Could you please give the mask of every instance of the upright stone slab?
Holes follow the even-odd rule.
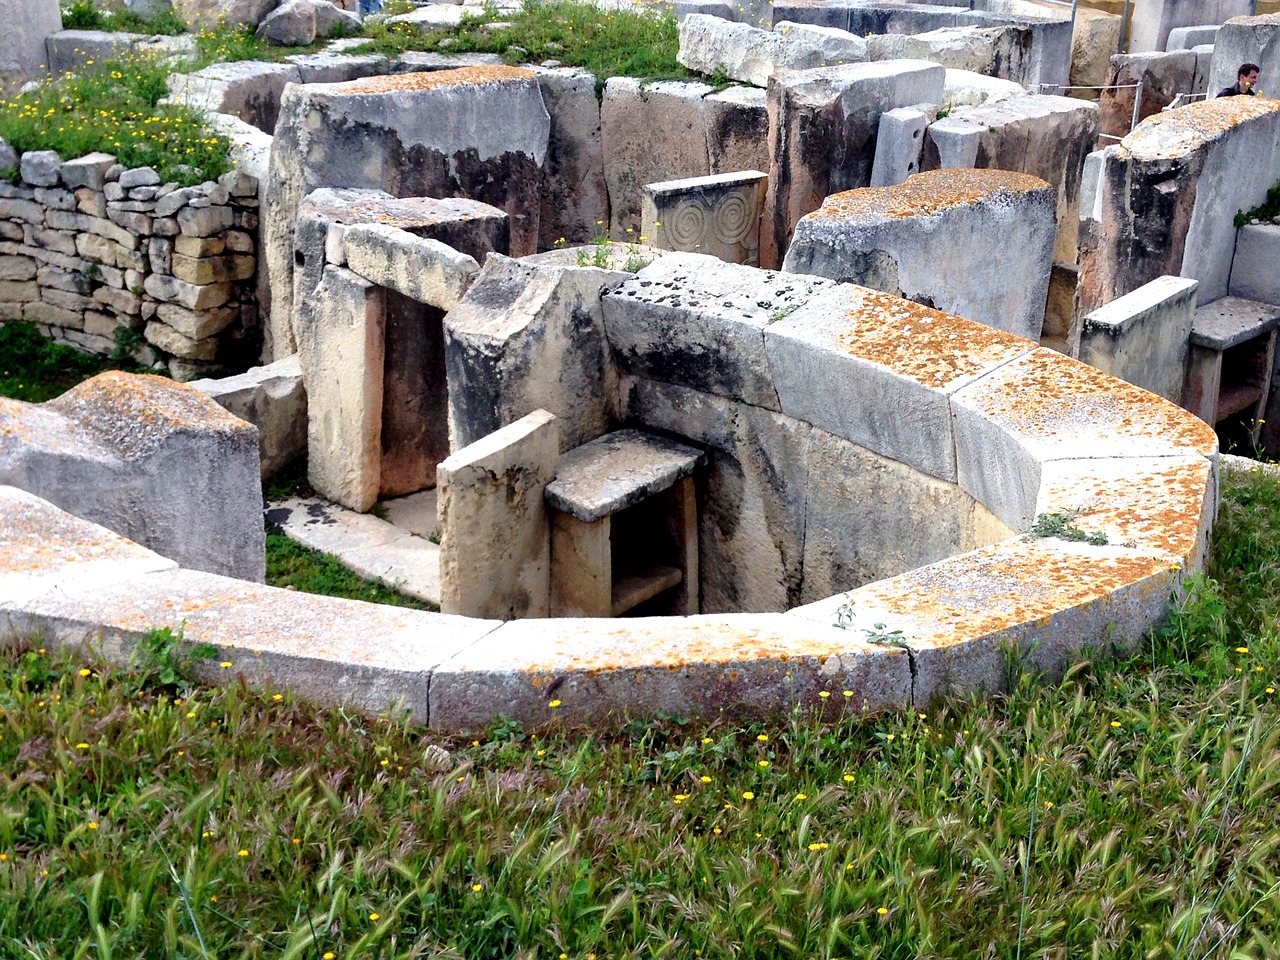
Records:
[[[1145,121],[1119,145],[1105,151],[1097,221],[1090,221],[1081,242],[1080,278],[1076,312],[1082,316],[1162,275],[1180,276],[1200,281],[1199,300],[1206,304],[1226,295],[1236,235],[1234,216],[1261,203],[1280,170],[1280,101],[1254,97],[1230,97],[1196,103]]]
[[[1164,111],[1180,94],[1190,93],[1196,86],[1197,56],[1191,49],[1167,53],[1119,54],[1112,57],[1109,75],[1100,96],[1100,134],[1108,138],[1105,143],[1110,144],[1127,135],[1133,127],[1134,101],[1137,90],[1133,85],[1140,82],[1142,99],[1138,114],[1139,121]]]
[[[648,244],[664,249],[707,254],[729,263],[759,265],[760,218],[767,174],[751,170],[745,172],[644,185],[641,232]]]
[[[734,86],[703,97],[702,105],[708,152],[709,170],[710,175],[727,174],[747,170],[767,170],[769,166],[768,139],[769,126],[766,91],[754,87]]]
[[[550,123],[534,73],[508,66],[474,68],[371,78],[344,83],[289,86],[283,98],[279,131],[273,142],[265,217],[267,258],[275,304],[288,302],[293,270],[292,225],[304,196],[319,187],[338,186],[383,190],[398,197],[465,197],[498,206],[510,216],[511,252],[521,255],[536,250],[543,167],[548,148]],[[293,348],[293,331],[276,310],[272,312],[271,351],[282,356]]]
[[[533,67],[550,118],[550,132],[539,218],[539,249],[550,249],[557,245],[587,243],[602,233],[602,224],[608,220],[608,194],[605,175],[600,101],[595,91],[596,77],[589,72],[574,68]]]
[[[380,487],[381,437],[386,301],[384,292],[347,270],[328,265],[314,295],[305,302],[298,316],[299,353],[308,399],[308,479],[317,492],[333,502],[364,513],[376,502]]]
[[[1170,33],[1174,28],[1210,24],[1221,24],[1231,18],[1245,16],[1253,11],[1255,0],[1135,0],[1132,16],[1129,46],[1130,53],[1165,51]]]
[[[507,620],[550,615],[550,530],[544,498],[545,487],[554,479],[560,450],[556,418],[545,410],[536,411],[458,451],[439,464],[439,513],[441,524],[441,608],[443,613]]]
[[[1181,403],[1188,353],[1188,344],[1196,309],[1197,281],[1176,277],[1161,277],[1085,316],[1082,322],[1079,357],[1082,361],[1176,403]]]
[[[877,289],[1038,341],[1044,317],[1053,254],[1055,196],[1051,185],[1035,177],[1001,170],[942,170],[913,176],[901,185],[850,191],[829,197],[817,212],[801,219],[784,263],[784,271],[816,275]]]
[[[445,349],[448,382],[450,446],[455,451],[476,442],[505,425],[540,408],[558,416],[560,441],[566,450],[605,433],[614,417],[617,373],[605,334],[600,301],[602,290],[623,280],[626,274],[597,268],[551,265],[492,255],[465,297],[444,317]]]
[[[1229,284],[1229,295],[1270,304],[1280,304],[1280,224],[1248,224],[1239,229]]]
[[[873,165],[870,186],[875,187],[892,185],[904,182],[909,177],[919,172],[925,132],[931,119],[930,113],[921,108],[900,108],[886,112],[881,116]]]
[[[1280,90],[1280,11],[1268,15],[1251,17],[1241,16],[1226,22],[1215,37],[1208,87],[1210,97],[1236,82],[1238,66],[1247,62],[1258,64],[1261,68],[1260,85],[1265,94],[1274,97]]]
[[[1098,115],[1096,104],[1065,97],[1030,95],[952,111],[951,115],[932,124],[927,132],[922,165],[924,170],[969,166],[1023,172],[1047,181],[1057,189],[1057,232],[1054,261],[1074,265],[1078,238],[1081,179],[1084,161],[1097,139]]]
[[[616,240],[638,239],[641,222],[642,187],[645,183],[704,176],[710,174],[708,146],[704,123],[702,101],[714,89],[707,84],[687,82],[644,83],[636,78],[616,77],[608,79],[602,103],[602,115],[605,176],[609,194],[610,216],[609,235]]]
[[[881,113],[919,103],[941,103],[946,70],[939,65],[915,60],[904,60],[817,69],[784,74],[773,78],[768,89],[770,169],[761,242],[761,263],[768,268],[779,264],[800,218],[818,208],[826,195],[870,184]]]
[[[0,398],[0,483],[22,488],[84,519],[102,525],[189,568],[261,582],[265,572],[257,429],[233,416],[195,389],[165,378],[108,372],[85,381],[53,401],[38,405]]]
[[[4,32],[0,32],[0,94],[9,95],[24,83],[42,74],[47,63],[45,45],[46,39],[62,29],[61,12],[58,0],[18,0],[6,5],[6,20]]]

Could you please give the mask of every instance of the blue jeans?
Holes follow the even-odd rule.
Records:
[[[363,14],[375,13],[381,10],[381,0],[359,0],[358,7],[360,13]]]

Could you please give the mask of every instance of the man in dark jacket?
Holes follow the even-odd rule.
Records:
[[[1241,65],[1238,71],[1237,83],[1224,89],[1217,94],[1218,98],[1243,95],[1254,96],[1259,94],[1256,87],[1260,71],[1258,65],[1251,63],[1246,63]]]

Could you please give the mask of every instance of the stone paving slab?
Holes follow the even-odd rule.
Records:
[[[734,615],[600,620],[529,620],[509,622],[439,666],[431,678],[431,725],[437,729],[468,730],[483,728],[498,713],[532,725],[548,721],[593,722],[627,712],[640,715],[699,712],[712,719],[722,712],[734,718],[783,714],[795,704],[817,705],[822,689],[833,693],[829,701],[844,703],[843,690],[853,690],[848,709],[874,711],[903,705],[911,696],[910,663],[905,651],[868,644],[849,632],[781,614]]]
[[[187,570],[152,573],[103,588],[61,591],[25,603],[23,611],[12,615],[11,627],[23,632],[38,632],[49,645],[91,646],[113,663],[126,663],[136,643],[152,629],[170,627],[192,643],[210,643],[218,648],[217,659],[201,667],[199,678],[216,683],[226,677],[242,677],[250,683],[285,687],[321,705],[352,705],[375,714],[399,703],[420,723],[428,719],[428,691],[432,669],[496,628],[497,623],[290,591]]]
[[[369,514],[361,514],[321,499],[292,498],[269,504],[266,519],[291,538],[307,547],[335,555],[343,565],[364,577],[378,581],[402,593],[436,604],[440,604],[439,546],[425,539]]]

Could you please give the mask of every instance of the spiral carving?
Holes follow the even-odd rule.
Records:
[[[680,202],[672,212],[665,219],[668,237],[674,249],[690,251],[705,242],[710,224],[709,211],[700,200],[691,198]]]
[[[715,238],[721,243],[730,246],[738,246],[746,241],[756,221],[757,213],[755,205],[744,192],[735,192],[721,198],[714,208],[713,217],[713,229]]]

